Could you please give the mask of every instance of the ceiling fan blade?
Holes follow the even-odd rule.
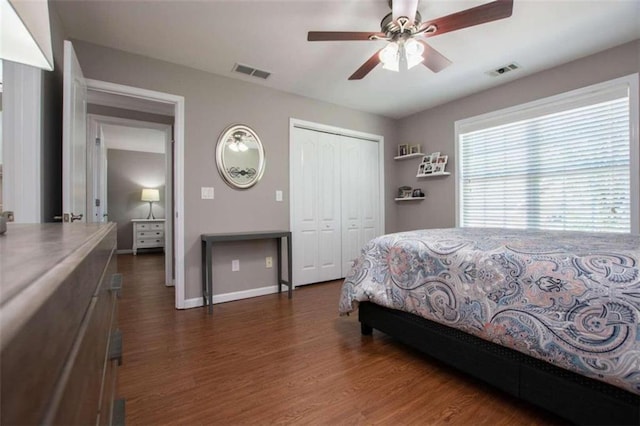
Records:
[[[428,68],[435,73],[439,72],[450,65],[452,62],[435,49],[422,40],[418,40],[424,47],[424,51],[423,55],[424,59],[423,64]]]
[[[307,39],[309,41],[347,41],[352,40],[356,41],[363,40],[370,40],[370,36],[376,36],[385,37],[384,33],[376,32],[345,32],[323,31],[309,31]]]
[[[359,80],[363,78],[380,63],[379,55],[380,51],[379,49],[375,54],[368,59],[364,64],[349,77],[349,80]]]
[[[401,17],[407,17],[409,20],[409,24],[414,22],[418,4],[418,0],[392,0],[392,16],[394,21]]]
[[[498,0],[452,14],[426,22],[422,23],[421,28],[426,28],[430,25],[436,26],[437,30],[431,33],[428,32],[423,34],[424,37],[431,37],[457,30],[510,17],[513,9],[513,0]]]

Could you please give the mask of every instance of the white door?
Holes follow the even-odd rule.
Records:
[[[379,148],[377,142],[342,136],[342,143],[342,220],[343,224],[342,233],[342,276],[346,276],[352,267],[354,260],[358,257],[363,246],[369,241],[380,234],[379,163],[378,153]]]
[[[293,208],[293,262],[295,285],[301,285],[340,278],[341,274],[340,195],[340,144],[330,135],[294,127],[292,136],[293,142],[291,156],[293,178],[291,189],[295,204]]]
[[[340,139],[334,135],[319,132],[319,149],[318,154],[319,162],[317,198],[318,198],[319,240],[318,254],[319,258],[319,274],[315,282],[338,279],[342,277],[341,258],[341,219],[340,215],[341,205],[340,192],[341,188],[340,163]]]
[[[71,42],[64,41],[64,72],[63,80],[64,84],[63,101],[63,161],[62,192],[63,218],[63,222],[86,221],[87,212],[92,211],[87,205],[87,178],[86,123],[86,110],[87,88],[82,72]]]

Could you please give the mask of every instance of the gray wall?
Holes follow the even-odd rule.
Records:
[[[160,202],[153,202],[153,213],[156,218],[165,218],[165,207],[164,195],[165,183],[165,154],[108,149],[107,157],[108,161],[107,168],[108,214],[109,220],[117,223],[118,250],[130,250],[132,246],[132,224],[131,219],[138,219],[147,218],[149,211],[149,203],[141,201],[141,191],[143,187],[159,188],[160,192]]]
[[[423,152],[439,151],[444,155],[449,155],[447,171],[452,172],[452,176],[433,178],[419,179],[415,177],[419,159],[399,161],[394,164],[395,174],[388,173],[387,177],[393,177],[395,188],[403,185],[422,188],[427,194],[427,200],[417,203],[397,203],[397,231],[427,228],[455,227],[456,200],[455,195],[456,169],[454,123],[458,120],[536,100],[630,74],[640,72],[640,41],[635,41],[618,47],[516,80],[510,83],[463,98],[416,114],[401,120],[399,124],[399,140],[414,143],[423,142]]]
[[[290,117],[385,136],[385,170],[393,170],[393,155],[397,147],[396,121],[386,118],[270,89],[251,83],[219,76],[185,67],[75,40],[74,44],[85,77],[184,96],[185,100],[185,249],[186,299],[201,296],[200,247],[200,233],[289,229],[289,121]],[[261,182],[249,190],[239,191],[228,187],[219,176],[215,164],[215,144],[221,132],[232,123],[241,123],[251,126],[259,135],[265,147],[267,160],[266,172]],[[264,256],[275,256],[274,244],[269,242],[259,243],[248,242],[215,250],[215,294],[224,293],[275,285],[275,271],[264,269]],[[388,196],[385,204],[387,230],[394,230],[396,206]],[[215,200],[200,200],[201,186],[214,186]],[[240,259],[240,273],[231,273],[231,263],[225,256]],[[275,202],[275,190],[284,190],[284,202]],[[386,189],[388,194],[395,191],[393,179],[389,179]]]

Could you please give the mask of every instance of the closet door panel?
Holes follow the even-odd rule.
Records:
[[[362,193],[363,181],[363,163],[360,150],[360,141],[356,139],[347,137],[341,137],[342,147],[342,170],[343,174],[342,189],[342,215],[343,219],[342,242],[342,275],[346,276],[350,270],[356,257],[359,255],[362,244],[361,230],[362,218],[361,205],[366,194]]]
[[[362,237],[361,246],[365,245],[372,239],[380,235],[380,223],[379,210],[380,206],[379,193],[379,159],[378,144],[373,142],[363,141],[360,146],[360,154],[363,162],[362,166],[364,181],[361,188],[363,196],[361,202],[361,239]]]
[[[293,247],[295,247],[293,262],[296,284],[304,284],[315,282],[320,269],[318,259],[319,222],[318,215],[318,143],[318,133],[302,129],[294,129],[294,143],[291,157],[292,165],[292,171],[295,177],[292,182],[291,190],[295,201],[294,212]]]
[[[318,281],[337,279],[341,277],[341,201],[340,197],[341,183],[341,176],[340,163],[341,159],[340,142],[335,135],[320,133],[318,149],[318,192],[319,214],[319,236],[318,253],[320,269]]]

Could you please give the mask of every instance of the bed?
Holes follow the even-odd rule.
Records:
[[[640,237],[621,234],[603,234],[495,229],[454,228],[425,230],[391,234],[374,239],[364,247],[342,287],[339,308],[342,315],[358,310],[363,334],[377,329],[505,391],[556,413],[575,423],[588,424],[640,424]]]

